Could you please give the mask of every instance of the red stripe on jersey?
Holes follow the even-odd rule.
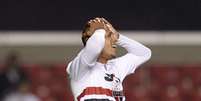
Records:
[[[80,99],[86,95],[90,95],[94,94],[99,95],[103,95],[112,96],[112,90],[100,87],[86,87],[88,88],[84,89],[84,91],[77,97],[78,101],[80,101]]]
[[[118,101],[119,101],[118,97],[115,97],[115,100]]]

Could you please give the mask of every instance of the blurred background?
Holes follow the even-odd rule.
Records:
[[[96,17],[103,17],[110,21],[119,32],[146,45],[152,49],[152,56],[151,60],[136,70],[135,74],[128,76],[124,82],[125,95],[128,101],[201,101],[201,15],[201,0],[146,0],[102,0],[100,1],[84,0],[1,0],[0,2],[0,101],[72,101],[73,99],[69,85],[68,77],[65,70],[68,63],[79,51],[83,47],[81,41],[81,34],[84,24],[90,19]],[[121,49],[117,52],[121,55],[126,51]]]

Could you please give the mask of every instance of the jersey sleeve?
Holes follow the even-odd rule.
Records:
[[[138,42],[134,40],[127,38],[126,36],[120,35],[119,39],[117,43],[120,46],[126,49],[128,53],[127,53],[124,55],[120,57],[115,59],[115,63],[117,68],[120,73],[121,77],[123,78],[128,75],[132,73],[134,73],[135,69],[145,62],[150,59],[151,55],[151,50],[145,46]]]
[[[105,33],[106,33],[104,29],[98,29],[100,30],[96,30],[93,35],[89,38],[86,44],[86,45],[73,60],[74,61],[71,61],[67,67],[67,71],[71,78],[75,79],[79,79],[79,78],[84,76],[84,74],[88,72],[95,64],[99,55],[101,52],[104,46],[105,42]]]

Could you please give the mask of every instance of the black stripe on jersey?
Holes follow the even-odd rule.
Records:
[[[83,101],[111,101],[113,100],[105,99],[87,99],[85,100]]]

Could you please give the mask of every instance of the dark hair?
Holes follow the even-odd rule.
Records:
[[[90,27],[89,23],[86,23],[84,26],[82,33],[82,39],[81,37],[83,45],[85,46],[87,41],[88,40],[90,36],[84,35],[86,34],[83,34],[88,32]]]
[[[89,29],[90,28],[90,24],[88,23],[86,23],[83,28],[83,29],[82,33],[86,33]]]

